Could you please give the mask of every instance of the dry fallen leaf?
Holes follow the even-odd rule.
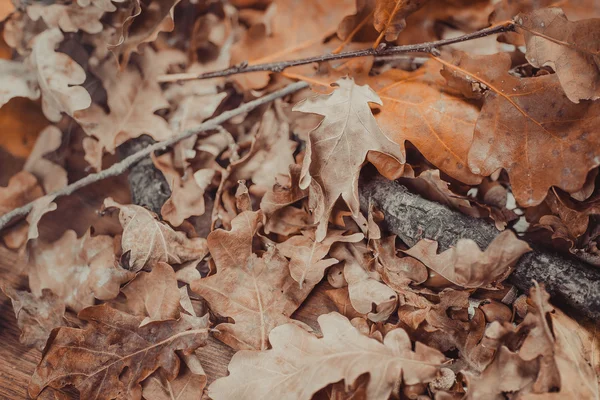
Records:
[[[571,22],[560,8],[546,8],[519,15],[515,18],[517,29],[523,30],[525,38],[527,50],[526,56],[531,65],[538,67],[549,66],[555,71],[568,98],[575,103],[587,99],[595,100],[600,98],[600,18],[594,18]]]
[[[191,287],[193,291],[201,295],[209,303],[211,310],[222,316],[232,319],[234,323],[221,323],[216,326],[216,337],[234,349],[267,349],[269,332],[276,326],[290,322],[290,317],[306,297],[312,288],[306,286],[302,289],[298,289],[298,284],[289,274],[288,261],[273,248],[259,257],[252,252],[252,241],[263,215],[259,212],[244,211],[232,220],[232,230],[228,232],[221,229],[211,232],[208,238],[208,246],[212,257],[216,264],[217,274],[192,282]]]
[[[34,243],[30,252],[29,269],[29,285],[34,295],[41,296],[43,289],[48,288],[70,308],[77,311],[94,304],[95,298],[103,300],[110,300],[118,295],[121,284],[127,282],[133,277],[132,273],[120,267],[115,260],[113,241],[109,236],[102,235],[92,237],[89,231],[81,238],[77,238],[77,233],[68,229],[58,241],[50,243],[39,240]]]
[[[155,214],[143,207],[135,205],[122,205],[107,197],[104,202],[104,207],[108,209],[113,207],[119,209],[119,220],[123,229],[121,244],[130,271],[135,272],[139,271],[143,268],[150,270],[159,262],[165,262],[171,264],[180,264],[184,262],[203,258],[208,251],[205,239],[201,238],[190,239],[182,232],[178,232],[158,220]],[[144,232],[144,236],[140,237],[139,232]]]
[[[208,316],[201,318],[185,315],[176,321],[154,322],[139,328],[141,318],[121,312],[104,305],[85,308],[77,316],[89,324],[83,329],[69,328],[63,327],[54,332],[40,363],[36,369],[29,387],[29,395],[36,398],[45,387],[61,388],[67,385],[74,385],[79,391],[82,398],[108,399],[123,398],[135,400],[141,399],[142,390],[140,382],[160,368],[172,380],[178,372],[180,361],[175,351],[180,351],[188,355],[198,348],[205,345],[208,334]]]
[[[470,169],[475,173],[487,176],[502,167],[508,172],[514,195],[519,204],[529,207],[540,203],[551,186],[556,186],[568,192],[578,191],[584,184],[589,170],[600,165],[600,143],[594,133],[600,113],[600,102],[572,103],[564,94],[556,75],[548,75],[531,78],[516,78],[508,73],[511,63],[510,58],[505,52],[487,56],[470,56],[465,53],[458,53],[451,62],[439,59],[444,65],[443,75],[453,84],[462,85],[463,93],[472,97],[482,90],[485,101],[476,125],[473,142],[468,156]]]
[[[383,158],[376,160],[376,166],[384,168],[385,175],[391,178],[402,176],[404,156],[397,145],[392,142],[379,128],[367,103],[381,104],[381,100],[369,86],[357,86],[352,79],[341,79],[336,82],[337,88],[331,95],[319,95],[305,100],[294,107],[294,111],[324,115],[324,119],[311,133],[301,175],[300,188],[307,189],[313,180],[322,191],[322,199],[318,196],[319,210],[315,212],[315,219],[319,224],[316,235],[317,242],[324,239],[328,221],[333,207],[340,197],[346,204],[355,217],[359,211],[359,205],[357,184],[361,166],[365,163],[370,153]]]
[[[512,231],[506,230],[499,234],[488,246],[486,250],[482,252],[474,241],[469,239],[459,239],[455,246],[437,255],[437,242],[425,239],[421,240],[412,247],[404,252],[420,261],[428,267],[454,284],[467,288],[479,288],[488,287],[505,279],[514,263],[525,253],[531,250],[527,243],[517,238]]]
[[[434,378],[439,365],[445,358],[440,352],[417,342],[413,352],[411,342],[405,331],[399,328],[388,333],[382,343],[363,335],[344,317],[337,313],[320,315],[318,320],[324,337],[319,338],[291,323],[274,328],[269,337],[273,349],[262,351],[241,351],[235,354],[229,365],[230,376],[219,379],[209,386],[209,396],[215,400],[228,399],[289,398],[308,400],[315,393],[329,384],[343,380],[349,386],[362,374],[369,373],[370,377],[366,390],[368,399],[386,399],[401,379],[407,385],[428,382]]]
[[[49,28],[59,28],[64,32],[75,32],[82,30],[91,34],[98,33],[104,29],[100,19],[105,12],[94,5],[84,6],[78,3],[72,3],[67,5],[63,4],[32,4],[26,7],[27,14],[34,22],[41,18]]]
[[[62,188],[68,184],[68,180],[67,171],[62,167],[44,158],[45,155],[57,150],[61,146],[62,140],[62,132],[56,126],[50,125],[40,132],[38,137],[32,150],[28,157],[23,169],[33,174],[41,183],[44,189],[47,194],[51,193]]]
[[[3,89],[0,93],[0,107],[4,106],[11,99],[15,97],[26,97],[30,99],[35,100],[40,97],[40,90],[37,83],[37,78],[36,74],[21,62],[0,59],[0,85]]]
[[[377,0],[374,12],[374,25],[377,30],[378,31],[385,35],[385,39],[388,41],[393,41],[397,39],[400,33],[406,26],[406,17],[423,6],[428,0]]]
[[[185,364],[180,370],[179,375],[171,381],[168,380],[162,370],[157,371],[143,382],[143,398],[147,400],[196,400],[200,399],[206,384],[207,378],[198,357],[194,354],[191,355],[182,357]]]

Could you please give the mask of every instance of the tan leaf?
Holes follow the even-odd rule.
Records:
[[[77,317],[89,323],[84,329],[60,328],[51,339],[39,365],[32,378],[29,388],[29,394],[35,398],[46,387],[61,388],[69,384],[78,389],[82,398],[108,399],[121,398],[136,400],[141,399],[142,390],[140,382],[160,368],[164,371],[168,378],[173,379],[179,370],[180,361],[175,352],[179,350],[188,354],[205,345],[208,334],[208,316],[200,318],[184,315],[177,321],[155,322],[139,328],[141,318],[129,315],[111,308],[106,305],[85,308]]]
[[[30,202],[43,195],[43,191],[38,184],[36,179],[30,172],[22,171],[9,178],[8,186],[4,187],[0,187],[0,215],[4,214]]]
[[[140,0],[133,0],[134,5],[134,9],[131,16],[127,18],[121,29],[121,36],[117,44],[108,46],[110,50],[114,52],[119,59],[121,65],[126,66],[132,53],[139,51],[139,46],[144,43],[154,42],[160,32],[171,32],[174,27],[174,9],[180,0],[160,0],[154,1],[142,7]]]
[[[222,323],[216,326],[216,337],[234,349],[266,349],[268,345],[268,334],[276,326],[290,322],[290,317],[310,292],[310,286],[300,290],[296,281],[290,277],[287,260],[272,248],[260,258],[252,252],[252,241],[263,215],[259,212],[244,211],[232,220],[232,231],[219,230],[212,231],[208,237],[208,245],[217,269],[217,274],[195,281],[191,285],[192,290],[206,299],[213,311],[222,316],[231,318],[234,323]]]
[[[61,146],[62,140],[62,132],[56,126],[50,125],[40,132],[38,137],[32,150],[28,157],[23,169],[31,173],[38,178],[47,194],[51,193],[62,188],[68,184],[68,179],[66,170],[62,167],[44,158],[46,154],[56,151]]]
[[[503,167],[508,173],[517,203],[530,207],[540,203],[551,186],[556,186],[568,192],[578,191],[584,185],[588,171],[600,164],[600,142],[594,133],[600,117],[600,102],[572,103],[565,95],[555,74],[531,78],[517,78],[508,73],[511,63],[510,56],[504,52],[488,56],[469,56],[465,53],[459,53],[451,62],[440,60],[444,65],[443,75],[451,82],[469,82],[469,87],[485,89],[483,94],[485,101],[475,127],[473,143],[469,152],[469,167],[474,173],[486,176]]]
[[[369,373],[370,377],[366,390],[368,399],[387,399],[400,379],[407,385],[430,381],[435,377],[438,366],[445,358],[440,352],[417,342],[413,352],[411,341],[404,330],[396,329],[387,334],[383,343],[363,335],[344,317],[336,312],[322,315],[318,319],[324,337],[318,338],[296,325],[288,324],[277,327],[270,334],[271,350],[261,351],[242,351],[235,354],[229,365],[230,376],[219,379],[209,386],[209,396],[215,400],[228,399],[287,398],[310,399],[312,395],[329,384],[343,380],[349,386],[362,374]]]
[[[0,59],[0,85],[3,89],[0,93],[0,108],[4,105],[11,99],[15,97],[26,97],[36,101],[40,96],[40,90],[38,86],[36,74],[22,62]]]
[[[76,111],[87,109],[91,104],[91,98],[88,92],[81,85],[86,79],[85,70],[65,54],[54,51],[62,41],[64,37],[58,28],[46,30],[34,38],[30,56],[24,62],[35,72],[42,95],[42,108],[45,115],[50,121],[56,122],[60,120],[62,111],[72,117]]]
[[[115,259],[113,242],[112,238],[103,235],[92,237],[88,231],[82,238],[78,238],[75,232],[68,229],[58,241],[51,243],[39,240],[35,242],[31,249],[29,265],[29,285],[34,295],[41,296],[44,288],[50,289],[70,308],[77,311],[94,304],[94,299],[108,300],[116,297],[119,293],[120,285],[133,277],[133,273],[119,267]]]
[[[283,256],[290,258],[289,268],[292,278],[302,287],[305,282],[309,287],[314,287],[323,277],[326,269],[330,266],[339,262],[339,261],[333,258],[329,258],[325,259],[332,245],[338,242],[360,242],[364,237],[362,233],[358,233],[347,235],[345,230],[329,230],[325,239],[321,242],[315,241],[314,231],[308,231],[304,230],[301,235],[297,235],[290,238],[284,242],[277,245],[277,248]]]
[[[428,277],[428,271],[424,264],[411,257],[397,257],[395,244],[396,236],[390,236],[381,240],[377,240],[373,241],[377,257],[377,262],[376,267],[383,281],[391,288],[397,291],[403,291],[407,289],[410,284],[422,284]]]
[[[270,5],[266,12],[268,20],[260,23],[254,24],[233,47],[231,53],[231,64],[235,65],[245,61],[252,65],[262,63],[300,58],[324,53],[322,44],[325,38],[335,33],[337,26],[343,17],[352,13],[354,6],[354,0],[327,0],[323,2],[318,2],[298,0],[277,0]],[[268,82],[269,72],[259,72],[235,77],[236,81],[245,89],[256,89],[264,87]]]
[[[483,253],[474,241],[467,239],[459,239],[455,247],[449,249],[440,254],[436,254],[438,246],[437,242],[425,239],[421,240],[414,246],[403,252],[422,262],[429,268],[441,275],[448,280],[460,286],[467,288],[473,288],[488,287],[505,279],[514,263],[525,253],[531,250],[526,242],[518,239],[512,231],[507,230],[499,234],[488,246]]]
[[[179,264],[187,261],[204,258],[208,250],[205,239],[199,238],[189,239],[184,233],[175,231],[167,225],[157,220],[156,215],[143,207],[135,205],[122,205],[107,197],[104,202],[104,207],[108,209],[113,207],[119,209],[119,220],[123,229],[123,233],[121,243],[124,253],[127,257],[130,271],[136,272],[144,268],[151,270],[158,262],[165,262],[171,264]],[[144,232],[144,235],[140,237],[140,232]]]
[[[44,215],[57,209],[57,205],[54,201],[57,196],[51,195],[47,195],[35,200],[33,206],[26,219],[29,225],[27,237],[27,241],[38,238],[39,236],[38,225],[41,219]]]
[[[83,7],[78,4],[72,3],[67,5],[63,4],[30,4],[26,9],[27,14],[33,21],[37,21],[41,18],[49,28],[59,28],[64,32],[76,32],[80,30],[92,34],[98,33],[104,28],[100,20],[105,11],[93,6]]]
[[[377,0],[374,15],[374,25],[376,30],[384,34],[387,41],[393,41],[397,39],[400,33],[406,26],[406,17],[421,8],[428,0]]]
[[[140,326],[144,326],[151,322],[177,319],[180,315],[179,307],[180,295],[175,274],[172,267],[163,262],[159,262],[150,272],[139,272],[134,279],[121,290],[127,299],[122,310],[133,315],[145,317]]]
[[[87,7],[92,5],[106,12],[111,12],[116,11],[117,7],[112,3],[122,3],[126,0],[77,0],[77,4],[81,7]]]
[[[110,110],[108,115],[100,105],[94,103],[89,109],[76,113],[75,118],[86,133],[99,141],[96,146],[110,153],[114,153],[116,147],[130,139],[138,137],[143,134],[148,134],[157,141],[165,140],[173,135],[166,120],[154,113],[159,110],[170,107],[155,79],[162,66],[159,62],[159,56],[149,48],[141,58],[143,76],[135,66],[130,66],[122,71],[115,67],[114,60],[109,59],[93,71],[102,81],[108,97],[107,103]]]
[[[39,351],[43,349],[50,334],[51,330],[64,324],[65,304],[55,295],[48,289],[44,289],[40,297],[38,297],[29,292],[16,290],[9,286],[1,287],[2,290],[11,300],[18,326],[21,331],[20,342],[25,345],[37,348]]]
[[[185,364],[180,370],[179,375],[171,381],[168,380],[162,370],[157,371],[143,382],[143,397],[147,400],[200,400],[206,383],[207,378],[198,358],[194,353],[190,355],[182,357]]]
[[[473,139],[473,133],[479,110],[477,106],[462,99],[443,92],[439,64],[430,61],[416,71],[409,74],[403,71],[392,69],[370,80],[371,85],[383,102],[383,106],[376,119],[384,134],[400,145],[403,153],[406,140],[412,143],[423,155],[429,161],[444,172],[456,179],[468,184],[478,184],[482,179],[468,169],[467,155]]]
[[[367,252],[363,245],[355,244],[338,244],[333,247],[330,255],[340,261],[344,261],[344,267],[343,274],[348,286],[349,295],[352,306],[356,311],[362,314],[366,314],[370,320],[376,322],[385,321],[395,310],[398,304],[398,296],[396,292],[381,282],[378,274],[369,272],[365,265],[367,257],[370,257],[370,252]]]
[[[319,211],[315,210],[315,219],[319,224],[316,236],[318,242],[324,239],[328,220],[334,205],[341,197],[355,217],[359,212],[359,206],[357,182],[361,167],[365,162],[370,152],[381,153],[386,156],[385,163],[377,162],[381,172],[384,167],[386,172],[395,171],[394,177],[402,176],[404,156],[397,145],[392,142],[378,127],[368,105],[370,103],[381,104],[381,100],[369,86],[357,86],[352,79],[341,79],[336,82],[338,87],[331,95],[319,95],[305,100],[294,107],[295,111],[323,115],[325,119],[311,132],[301,175],[300,188],[305,189],[309,187],[312,179],[323,190],[323,198],[319,202]],[[393,176],[389,173],[384,173],[388,178]]]
[[[560,8],[546,8],[518,15],[515,19],[518,28],[524,31],[527,50],[526,56],[528,61],[535,67],[550,66],[557,74],[562,87],[570,100],[576,103],[584,99],[594,100],[600,98],[600,18],[587,19],[574,22],[569,21]]]
[[[302,199],[308,195],[308,190],[300,189],[299,185],[301,172],[301,167],[295,164],[290,165],[289,180],[285,183],[276,182],[272,189],[267,192],[263,197],[260,204],[260,209],[269,217],[277,211]]]

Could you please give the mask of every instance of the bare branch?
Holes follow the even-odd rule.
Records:
[[[250,111],[259,106],[280,98],[309,86],[304,82],[296,82],[279,90],[244,104],[235,109],[227,111],[211,119],[206,121],[198,126],[184,131],[178,135],[170,139],[156,143],[141,150],[123,159],[123,160],[100,172],[91,174],[67,186],[62,189],[47,195],[57,198],[71,194],[78,190],[91,184],[110,177],[120,175],[141,160],[154,152],[163,150],[189,137],[200,134],[204,137],[211,135],[208,131],[217,129],[221,124],[233,117]],[[24,217],[32,210],[34,202],[31,202],[23,206],[1,216],[0,219],[0,232],[12,221],[17,218]]]
[[[253,65],[248,65],[244,63],[221,70],[198,74],[183,73],[162,75],[157,78],[158,82],[171,82],[200,79],[205,79],[229,76],[238,74],[263,71],[280,72],[291,67],[319,62],[352,58],[371,56],[387,56],[408,53],[436,53],[439,47],[485,37],[491,35],[515,30],[515,26],[511,21],[496,25],[481,30],[457,37],[419,44],[396,46],[384,48],[371,48],[334,54],[329,54],[301,59],[268,63]]]

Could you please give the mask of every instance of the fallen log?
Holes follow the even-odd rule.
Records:
[[[384,213],[383,229],[396,235],[408,246],[412,246],[422,239],[436,240],[439,244],[439,253],[456,244],[458,239],[465,238],[473,240],[483,249],[500,233],[493,225],[484,220],[471,217],[450,209],[443,205],[428,200],[411,192],[397,181],[390,181],[369,171],[361,176],[359,185],[360,201],[363,212],[367,212],[370,201]],[[521,257],[508,281],[521,290],[527,292],[532,285],[534,280],[545,285],[555,305],[570,308],[582,316],[588,317],[597,321],[600,317],[600,269],[529,242],[533,250]]]

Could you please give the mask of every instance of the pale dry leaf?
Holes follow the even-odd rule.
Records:
[[[113,207],[119,209],[119,220],[123,229],[121,243],[124,253],[127,257],[129,269],[134,273],[144,268],[151,270],[158,262],[165,262],[171,264],[180,264],[187,261],[201,259],[207,254],[208,250],[206,240],[202,238],[189,239],[183,232],[178,232],[158,220],[155,214],[143,207],[131,204],[123,205],[116,202],[110,198],[104,200],[104,207],[108,209]],[[140,232],[144,232],[144,236],[140,237]]]
[[[550,66],[557,74],[562,87],[570,100],[576,103],[585,99],[595,100],[600,98],[600,18],[593,18],[573,22],[568,20],[561,8],[547,8],[521,14],[515,18],[517,29],[523,30],[527,49],[526,56],[531,65],[537,67]]]
[[[324,337],[320,338],[293,324],[286,324],[273,329],[269,338],[273,349],[262,351],[242,351],[235,354],[229,365],[230,376],[219,379],[209,386],[209,396],[216,400],[237,398],[242,399],[270,398],[308,400],[315,393],[329,384],[343,380],[349,386],[361,375],[369,372],[370,377],[366,390],[368,399],[386,399],[401,379],[406,385],[428,382],[435,377],[439,365],[446,359],[440,352],[417,342],[413,352],[411,342],[406,332],[400,328],[387,333],[383,343],[363,335],[344,317],[334,312],[319,316],[318,321]]]
[[[151,322],[177,319],[180,314],[179,308],[180,298],[176,277],[172,267],[165,262],[158,262],[150,272],[139,272],[134,279],[121,290],[127,299],[124,305],[123,311],[133,315],[145,317],[140,326],[146,325]]]
[[[112,12],[117,10],[117,7],[112,3],[122,3],[126,0],[77,0],[77,4],[81,7],[87,7],[92,5],[106,12]]]
[[[438,242],[425,239],[421,240],[414,246],[403,252],[420,261],[428,267],[451,282],[465,288],[477,288],[490,287],[506,278],[511,268],[522,255],[531,250],[527,243],[517,238],[512,231],[506,230],[499,234],[488,246],[486,250],[482,252],[474,241],[467,239],[459,239],[455,246],[437,255]]]
[[[234,349],[266,349],[268,345],[268,336],[270,331],[277,326],[291,321],[290,317],[310,292],[310,286],[299,290],[298,283],[289,275],[288,262],[274,247],[259,257],[252,252],[252,242],[263,216],[260,212],[244,211],[232,220],[232,231],[217,229],[208,235],[208,246],[217,270],[216,274],[197,280],[191,284],[192,290],[206,299],[212,311],[224,317],[232,318],[233,323],[221,323],[216,326],[216,337]]]
[[[177,321],[154,322],[139,328],[142,319],[111,308],[105,305],[89,307],[79,313],[78,317],[88,323],[84,329],[62,327],[53,335],[33,376],[28,390],[31,397],[37,397],[45,387],[61,388],[67,385],[72,385],[78,389],[82,398],[94,398],[99,400],[121,398],[140,400],[142,393],[141,382],[159,368],[163,370],[168,379],[174,379],[179,369],[180,361],[175,351],[181,351],[188,354],[205,345],[208,334],[208,316],[200,318],[184,315]]]
[[[20,342],[25,345],[37,348],[38,350],[42,350],[45,346],[52,329],[64,325],[65,303],[55,295],[48,289],[44,289],[39,297],[27,291],[16,290],[9,286],[5,286],[0,289],[11,299],[18,327],[21,331]]]
[[[111,237],[102,235],[92,237],[89,231],[81,238],[77,238],[77,234],[71,230],[67,230],[59,240],[51,243],[40,240],[35,241],[30,253],[29,268],[29,285],[34,295],[41,296],[44,288],[50,289],[70,308],[77,311],[94,304],[95,299],[109,300],[118,296],[120,285],[133,278],[133,273],[123,269],[118,265],[115,258],[113,241]]]
[[[321,242],[315,241],[315,234],[314,230],[304,231],[299,235],[293,236],[282,243],[276,245],[281,254],[290,259],[289,267],[291,276],[301,287],[305,284],[312,288],[322,279],[327,268],[339,262],[334,258],[325,258],[333,244],[339,242],[360,242],[364,237],[362,233],[346,234],[349,232],[342,230],[329,230],[325,239]]]
[[[38,238],[39,236],[38,225],[41,219],[44,215],[57,209],[57,205],[54,201],[56,197],[55,195],[48,195],[37,199],[33,202],[33,206],[26,219],[29,225],[27,237],[27,241]]]
[[[330,255],[340,261],[344,262],[343,276],[348,285],[348,289],[351,303],[353,308],[361,314],[366,314],[370,320],[376,322],[385,321],[395,310],[398,304],[398,296],[395,291],[380,281],[380,276],[376,273],[370,273],[365,264],[369,261],[368,258],[372,256],[362,244],[337,244],[331,250]]]
[[[50,121],[57,122],[61,119],[61,112],[72,116],[79,110],[87,109],[91,104],[91,97],[85,88],[81,86],[86,78],[85,70],[66,54],[54,51],[62,41],[64,37],[58,28],[47,30],[36,36],[33,42],[31,54],[25,61],[26,65],[35,72],[42,96],[42,107],[44,114]]]
[[[62,141],[62,131],[54,125],[50,125],[40,132],[33,148],[23,167],[24,170],[33,174],[41,183],[46,193],[49,194],[65,187],[68,183],[67,171],[62,167],[44,158],[45,155],[55,151],[60,148]]]
[[[0,92],[0,108],[4,105],[11,99],[17,97],[25,97],[36,101],[40,96],[40,90],[38,86],[36,74],[22,62],[0,59],[0,86],[2,89]]]
[[[412,284],[422,284],[428,277],[428,271],[424,264],[412,257],[398,257],[396,253],[396,248],[395,244],[396,236],[390,236],[383,239],[373,241],[373,243],[377,258],[376,270],[380,275],[382,280],[391,288],[398,292],[403,292]]]
[[[316,237],[319,242],[324,239],[328,221],[333,207],[341,197],[355,217],[359,213],[358,180],[360,170],[370,153],[379,154],[384,157],[374,163],[386,177],[391,178],[402,176],[404,157],[398,145],[392,142],[378,127],[369,107],[368,103],[382,104],[380,99],[368,85],[357,86],[352,79],[346,78],[336,81],[337,88],[331,95],[319,95],[305,100],[294,106],[294,111],[323,115],[323,121],[311,132],[303,165],[300,183],[300,189],[308,189],[313,180],[319,187],[311,186],[311,192],[321,189],[323,194],[313,196],[319,202],[314,218],[319,223]]]
[[[144,381],[142,394],[144,399],[149,400],[200,400],[207,381],[206,375],[197,356],[194,354],[182,356],[185,366],[182,367],[178,376],[170,382],[166,377],[164,373],[160,370],[156,372]]]
[[[104,28],[100,20],[104,13],[103,10],[92,5],[87,7],[83,7],[76,3],[66,4],[32,4],[26,7],[27,14],[33,21],[37,21],[41,18],[49,28],[59,28],[64,32],[76,32],[81,30],[90,34],[98,33]]]

